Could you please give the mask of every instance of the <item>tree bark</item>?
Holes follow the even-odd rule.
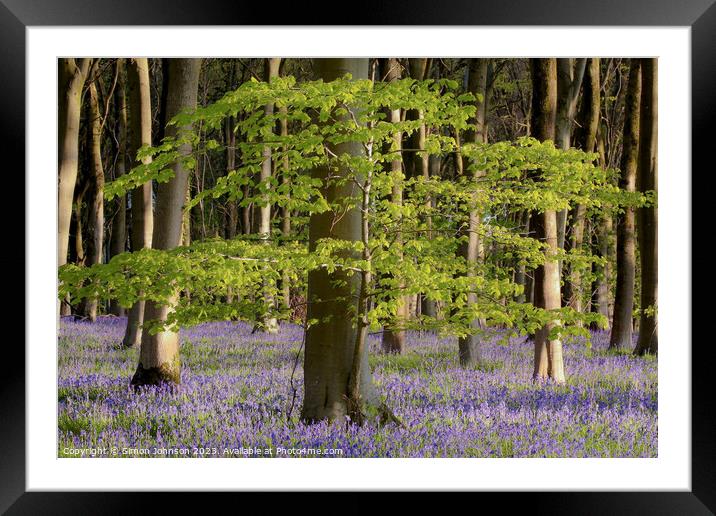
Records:
[[[308,276],[308,318],[320,321],[307,329],[304,362],[304,400],[301,417],[305,422],[314,422],[322,420],[342,421],[348,413],[347,403],[349,382],[353,366],[357,335],[357,327],[352,320],[355,309],[355,297],[360,287],[360,279],[357,275],[349,276],[344,270],[329,274],[324,270],[312,270]],[[360,211],[357,207],[349,210],[340,218],[330,211],[311,215],[309,225],[309,248],[314,251],[317,240],[328,237],[355,241],[361,239],[361,220]],[[354,79],[368,79],[368,59],[318,59],[313,62],[320,76],[325,81],[335,80],[350,72]],[[364,346],[359,356],[360,364],[360,397],[365,404],[377,402],[377,393],[372,383],[367,352]],[[330,184],[326,186],[323,193],[330,204],[340,198],[360,196],[356,184],[349,183],[341,185]],[[360,144],[349,142],[335,146],[333,151],[338,154],[346,153],[363,154],[364,150]],[[327,167],[319,167],[313,170],[313,176],[325,180],[328,173]],[[348,174],[348,170],[340,169],[331,174]]]
[[[658,248],[658,213],[656,203],[650,206],[638,208],[637,218],[641,268],[641,310],[638,341],[634,353],[640,355],[648,353],[654,354],[658,353],[658,337],[657,314],[647,314],[646,309],[656,310],[658,302],[658,262],[657,258]],[[641,59],[642,79],[642,91],[640,109],[639,159],[637,175],[638,188],[640,192],[658,191],[658,159],[657,155],[658,141],[657,135],[658,121],[658,63],[656,58]]]
[[[132,380],[132,385],[141,385],[180,382],[179,334],[169,329],[164,329],[153,335],[146,331],[142,332],[142,337],[139,364]],[[174,176],[169,182],[158,184],[156,206],[156,220],[152,240],[154,249],[169,250],[178,246],[181,242],[182,216],[187,191],[189,171],[184,168],[181,162],[177,162],[172,165]],[[180,112],[196,108],[199,76],[201,65],[201,59],[171,59],[169,67],[169,82],[167,98],[167,118],[170,120]],[[178,292],[165,306],[151,300],[146,302],[144,320],[165,322],[176,304],[178,297]],[[182,132],[191,130],[190,126],[178,127],[173,125],[166,128],[166,137],[174,136]],[[185,156],[191,154],[191,144],[185,143],[179,149],[180,154]]]
[[[617,263],[615,300],[613,318],[609,349],[619,349],[632,346],[634,293],[635,287],[635,210],[631,207],[625,207],[623,215],[617,220]],[[625,106],[625,120],[623,134],[623,147],[621,163],[620,188],[627,192],[635,192],[638,157],[641,84],[640,61],[636,59],[631,59]]]
[[[114,180],[124,175],[126,171],[127,154],[126,150],[127,130],[127,109],[125,89],[126,80],[125,73],[125,59],[117,59],[116,63],[118,83],[116,91],[115,102],[118,130],[117,156],[114,169]],[[126,195],[120,195],[115,202],[115,213],[112,219],[110,249],[110,258],[126,251]],[[111,300],[109,309],[110,313],[117,316],[125,316],[125,309],[115,300]]]
[[[271,292],[275,285],[266,279],[263,295],[267,312],[263,317],[259,326],[262,331],[273,334],[278,332],[278,323],[276,317],[271,315],[275,302],[274,296]],[[260,206],[256,206],[255,221],[257,228],[257,233],[262,241],[268,243],[271,237],[271,205],[266,195]],[[268,183],[272,177],[272,152],[270,146],[265,145],[263,149],[263,160],[259,178],[262,185],[268,188]],[[264,81],[269,82],[278,76],[281,58],[266,58],[264,62]],[[270,103],[265,106],[264,110],[267,117],[274,115],[274,104]]]
[[[559,263],[554,254],[558,249],[558,236],[556,214],[554,210],[547,210],[542,213],[533,213],[536,237],[544,240],[547,245],[544,264],[535,270],[535,306],[547,310],[552,310],[561,308]],[[555,128],[557,85],[556,60],[552,58],[531,60],[532,80],[533,89],[531,130],[533,137],[541,141],[554,140]],[[558,383],[565,383],[565,378],[561,340],[549,338],[550,331],[560,324],[560,320],[552,320],[536,332],[534,343],[535,347],[533,378],[539,380],[549,378]]]
[[[476,111],[471,130],[467,131],[466,137],[476,143],[487,143],[487,133],[485,125],[486,116],[487,86],[487,75],[489,59],[471,59],[469,65],[468,90],[476,96]],[[484,248],[479,233],[481,222],[481,215],[476,206],[476,200],[473,201],[468,213],[468,241],[462,249],[467,268],[466,277],[477,277],[477,269],[484,258]],[[480,340],[478,334],[470,334],[458,339],[459,360],[461,367],[470,367],[480,362]],[[484,322],[479,319],[473,319],[470,324],[472,332],[484,327]],[[477,293],[469,292],[467,296],[467,306],[474,306],[477,302]],[[480,171],[473,171],[471,175],[472,180],[476,181],[485,174]]]
[[[236,136],[234,126],[234,120],[231,116],[226,119],[225,132],[226,152],[227,174],[236,168]],[[227,239],[232,239],[236,236],[236,232],[238,223],[238,208],[235,200],[231,199],[227,201],[226,210],[226,214],[225,235]]]
[[[87,266],[95,265],[102,262],[103,254],[104,230],[104,185],[105,181],[101,150],[102,125],[96,84],[93,80],[89,85],[88,133],[91,156],[90,168],[91,172],[88,209],[88,241]],[[85,300],[83,313],[92,323],[96,320],[98,308],[98,299],[93,297]]]
[[[434,156],[420,155],[419,151],[425,150],[426,140],[428,132],[426,125],[422,123],[417,131],[413,133],[407,138],[406,145],[403,149],[403,160],[407,178],[422,177],[426,180],[430,178],[430,159],[440,159]],[[428,78],[432,62],[431,58],[410,58],[408,64],[410,78],[420,81],[426,80]],[[418,294],[421,315],[431,318],[437,317],[436,302],[430,299],[423,294]],[[424,114],[422,110],[407,110],[406,115],[406,120],[424,120]],[[432,219],[429,215],[424,219],[428,230],[428,238],[431,237],[430,229],[432,225]],[[430,210],[432,203],[431,199],[426,199],[426,207]],[[418,307],[416,302],[416,312]]]
[[[281,210],[281,235],[287,240],[291,234],[291,210],[289,206],[284,206]],[[289,197],[290,193],[289,185],[290,181],[289,174],[289,159],[288,155],[284,155],[281,164],[282,169],[281,176],[281,182],[285,189],[285,195]],[[284,309],[289,310],[291,305],[290,292],[290,280],[285,272],[282,276],[282,301]],[[280,122],[280,135],[284,137],[288,136],[288,131],[287,108],[284,106],[279,108],[280,113],[282,116]],[[287,150],[284,147],[284,152]]]
[[[135,166],[139,165],[137,158],[137,153],[142,146],[152,144],[152,118],[148,60],[144,58],[135,58],[128,61],[127,78],[129,94],[129,109],[130,131],[129,150],[130,162]],[[133,252],[152,247],[153,224],[152,183],[150,181],[131,191],[131,246]],[[122,342],[123,347],[134,347],[140,345],[142,338],[142,326],[144,319],[145,301],[138,301],[129,309],[127,324]],[[140,162],[146,164],[151,163],[151,157],[145,157]]]
[[[586,66],[587,58],[558,58],[557,63],[557,101],[555,146],[564,150],[570,149],[572,128],[580,89]],[[568,209],[557,211],[558,235],[558,244],[560,249],[564,249]]]
[[[73,59],[60,59],[58,65],[58,220],[58,232],[57,267],[67,264],[69,241],[69,231],[73,208],[74,193],[78,171],[79,131],[81,108],[81,94],[92,60],[88,59],[80,59],[78,63]],[[58,302],[57,315],[69,315],[69,304]]]
[[[610,264],[613,258],[610,242],[612,237],[613,227],[612,217],[607,213],[595,214],[593,218],[594,229],[592,233],[593,243],[592,242],[593,253],[607,261],[604,265],[592,262],[592,270],[594,278],[592,288],[591,311],[606,317],[608,330],[609,314],[609,289],[611,268]],[[601,168],[606,168],[606,160],[604,130],[599,130],[598,149]],[[597,322],[593,322],[589,325],[592,330],[601,329]]]
[[[405,331],[401,328],[408,319],[408,299],[404,296],[397,297],[396,320],[397,329],[385,328],[382,334],[382,349],[383,353],[399,354],[403,351],[406,338]],[[394,183],[392,187],[391,202],[398,206],[403,206],[403,185],[402,160],[398,158],[391,161],[390,168]],[[397,58],[390,58],[386,60],[385,82],[398,81],[401,77],[401,66]],[[393,146],[397,148],[397,152],[402,152],[402,132],[396,132],[393,136]],[[390,109],[390,122],[397,125],[401,119],[401,109]],[[398,232],[394,245],[402,261],[402,235]],[[399,284],[398,288],[404,286]]]
[[[590,153],[595,151],[600,109],[600,91],[599,58],[590,58],[586,74],[581,108],[578,117],[580,125],[574,137],[575,146],[586,152]],[[570,266],[567,280],[565,284],[564,293],[565,304],[578,312],[584,311],[583,300],[584,294],[581,274],[579,270]],[[584,239],[586,208],[582,205],[577,205],[572,211],[571,215],[572,223],[572,230],[570,242],[568,247],[572,250],[578,250],[583,247]]]

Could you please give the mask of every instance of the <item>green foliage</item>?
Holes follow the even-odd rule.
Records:
[[[574,323],[591,321],[594,316],[563,309],[551,313],[514,300],[523,288],[513,282],[509,267],[534,269],[547,258],[568,261],[586,270],[596,258],[580,249],[548,255],[545,244],[520,233],[505,221],[524,211],[561,210],[580,203],[591,210],[613,210],[655,201],[649,197],[621,192],[610,180],[610,172],[593,165],[597,156],[573,149],[563,152],[550,143],[529,138],[491,144],[467,143],[459,147],[453,135],[466,129],[475,109],[473,95],[459,94],[455,80],[419,81],[405,79],[382,84],[348,77],[328,83],[317,81],[299,83],[291,76],[265,83],[251,80],[208,106],[178,115],[169,123],[180,128],[156,147],[140,149],[138,156],[144,163],[104,187],[107,198],[125,193],[148,181],[168,181],[178,160],[190,169],[202,153],[225,152],[224,146],[212,138],[203,142],[194,126],[217,131],[229,116],[236,119],[238,166],[190,201],[187,209],[206,198],[228,198],[242,206],[270,204],[289,208],[305,217],[330,211],[338,221],[347,211],[360,208],[360,191],[370,182],[370,206],[362,213],[371,227],[367,250],[362,242],[328,238],[319,241],[310,252],[306,242],[242,237],[232,240],[208,240],[168,251],[146,250],[116,256],[108,263],[85,268],[69,264],[61,268],[59,297],[114,299],[127,308],[139,298],[176,306],[166,324],[173,328],[209,320],[234,319],[262,320],[268,313],[282,320],[291,316],[287,307],[266,306],[265,296],[280,297],[279,283],[288,279],[293,289],[305,289],[308,271],[322,269],[335,274],[333,281],[353,281],[362,271],[372,272],[374,281],[367,291],[372,303],[367,318],[370,328],[431,328],[462,337],[475,330],[471,322],[479,317],[489,324],[531,333],[553,319],[562,321],[554,333],[585,333]],[[409,136],[423,123],[429,128],[424,154],[462,159],[467,173],[457,177],[408,178],[390,171],[390,162],[403,159],[393,135]],[[450,313],[440,320],[426,317],[407,321],[396,318],[399,297],[418,294],[450,305]],[[477,210],[483,218],[476,230],[484,246],[500,250],[498,258],[475,264],[466,262],[457,252],[467,239],[468,212]],[[262,182],[258,177],[268,147],[276,164],[288,159],[288,167],[281,167],[284,183],[272,177]],[[423,120],[386,121],[385,109],[420,110]],[[356,194],[329,202],[325,191],[351,184]],[[274,129],[283,116],[292,127],[288,135],[279,136]],[[392,193],[396,185],[402,186],[403,203],[393,202]],[[282,109],[267,115],[264,106],[271,103]],[[152,333],[162,329],[155,321],[145,322]]]

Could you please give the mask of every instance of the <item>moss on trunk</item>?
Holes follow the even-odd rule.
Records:
[[[180,384],[180,376],[181,368],[178,356],[172,363],[166,362],[158,366],[145,368],[141,362],[139,363],[136,371],[131,380],[131,385],[136,388],[140,386],[169,384],[174,385]]]

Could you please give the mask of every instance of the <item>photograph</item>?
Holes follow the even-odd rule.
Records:
[[[665,108],[658,55],[440,57],[161,57],[55,56],[57,87],[57,211],[42,216],[57,227],[56,310],[56,459],[111,459],[596,458],[659,459],[659,372],[671,362],[659,363],[658,243],[659,107]],[[690,171],[670,168],[664,174],[689,176]]]

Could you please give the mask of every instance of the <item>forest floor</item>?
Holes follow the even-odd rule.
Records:
[[[502,344],[498,333],[484,340],[482,365],[465,371],[457,365],[457,340],[426,333],[409,333],[404,355],[379,355],[379,336],[370,337],[371,363],[375,382],[390,407],[406,426],[362,427],[323,424],[305,425],[299,422],[303,388],[302,355],[291,378],[302,341],[302,328],[285,324],[278,335],[251,334],[252,326],[242,323],[207,323],[181,331],[182,385],[177,391],[150,388],[136,394],[128,385],[138,360],[138,350],[119,348],[126,319],[102,316],[95,324],[64,318],[60,327],[58,353],[58,456],[163,457],[255,457],[257,448],[274,456],[383,457],[657,457],[657,360],[607,352],[608,332],[594,332],[590,349],[580,337],[565,343],[566,385],[536,384],[531,381],[533,345],[521,338]]]

